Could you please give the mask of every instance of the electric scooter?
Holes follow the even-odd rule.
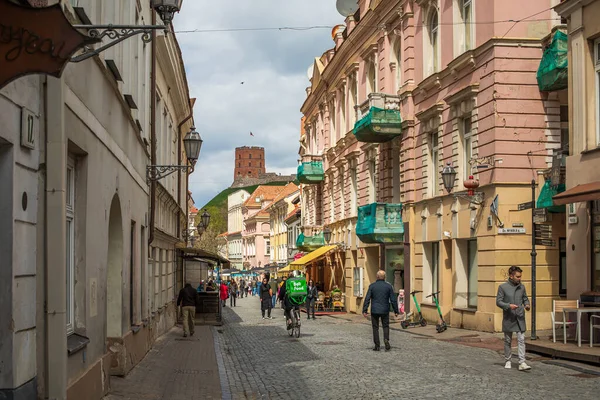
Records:
[[[436,332],[441,333],[447,330],[447,325],[443,318],[440,305],[439,306],[438,296],[440,292],[441,291],[438,291],[428,296],[425,297],[427,298],[432,297],[436,305],[440,320],[440,321],[436,326]]]
[[[406,329],[410,326],[414,327],[419,326],[423,326],[423,327],[427,325],[427,321],[423,318],[421,310],[418,302],[416,298],[416,294],[418,293],[422,293],[422,291],[414,291],[410,293],[412,295],[415,306],[418,313],[418,319],[415,315],[412,320],[412,321],[407,320],[401,321],[401,328]]]

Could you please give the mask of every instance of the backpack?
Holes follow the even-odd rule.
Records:
[[[306,302],[307,292],[307,280],[303,277],[295,277],[293,278],[288,278],[286,281],[286,294],[291,303],[295,305],[299,305]]]

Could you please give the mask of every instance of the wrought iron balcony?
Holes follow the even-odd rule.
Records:
[[[367,243],[402,243],[404,240],[404,228],[402,218],[402,204],[372,203],[358,208],[358,219],[356,227],[356,233],[362,242]]]
[[[304,162],[299,165],[297,171],[297,178],[300,183],[307,184],[318,184],[324,180],[324,174],[323,163],[320,161],[313,161],[309,162]]]
[[[400,113],[400,100],[398,96],[379,93],[370,93],[366,101],[357,107],[357,121],[354,127],[353,132],[358,141],[372,143],[381,143],[389,141],[402,134],[402,121]]]

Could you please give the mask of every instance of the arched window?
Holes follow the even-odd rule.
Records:
[[[246,174],[251,175],[251,171],[247,171],[249,172]]]
[[[372,93],[377,91],[377,83],[376,64],[374,60],[374,59],[369,61],[369,65],[367,75],[367,85],[368,93]]]
[[[396,90],[400,89],[402,85],[402,41],[399,36],[395,41],[392,50],[392,59],[395,64],[395,80]]]
[[[430,13],[429,20],[428,29],[429,29],[430,49],[429,54],[431,58],[430,68],[432,73],[438,72],[439,68],[438,52],[439,40],[439,31],[438,14],[436,10],[434,10]]]
[[[249,154],[249,159],[252,159],[252,154]]]

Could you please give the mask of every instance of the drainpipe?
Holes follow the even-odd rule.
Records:
[[[46,82],[45,114],[47,121],[47,130],[45,156],[46,169],[45,192],[45,217],[46,221],[45,230],[45,281],[46,301],[45,314],[46,324],[45,363],[48,399],[65,400],[67,389],[67,346],[66,323],[66,285],[57,283],[66,282],[66,206],[66,184],[67,146],[64,123],[64,83],[62,79],[47,77]]]
[[[156,139],[156,57],[156,38],[157,40],[156,30],[152,30],[151,53],[151,103],[150,107],[151,123],[151,165],[156,165],[157,161]],[[148,244],[151,245],[154,239],[155,222],[156,194],[156,188],[157,182],[153,180],[150,183],[150,204],[149,231]],[[151,21],[152,25],[156,25],[156,15],[155,11],[151,11]]]

